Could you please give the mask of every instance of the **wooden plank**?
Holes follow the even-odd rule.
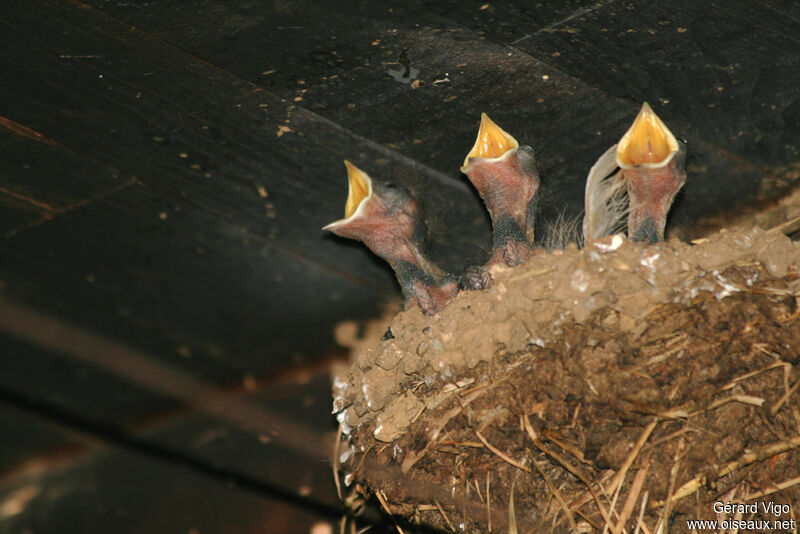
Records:
[[[302,268],[290,258],[277,258],[277,266],[246,238],[248,233],[182,201],[166,199],[146,185],[137,184],[6,240],[7,247],[0,251],[6,295],[64,315],[106,337],[113,336],[134,347],[150,349],[152,361],[216,391],[214,384],[249,388],[273,372],[318,356],[331,344],[328,313],[336,315],[356,303],[370,316],[379,295],[370,289],[321,269],[319,275],[302,274],[309,285],[295,288],[292,283]],[[6,335],[0,337],[0,364],[6,371],[0,375],[1,394],[56,414],[69,421],[114,436],[131,434],[173,454],[276,489],[286,494],[336,505],[329,468],[315,456],[313,461],[288,447],[280,435],[254,433],[242,423],[243,414],[229,413],[213,416],[175,411],[184,404],[179,383],[172,398],[170,384],[157,381],[164,373],[132,377],[116,367],[111,353],[105,355],[103,367],[70,354],[39,349]],[[330,414],[329,380],[324,368],[310,385],[306,381],[267,389],[252,400],[290,421],[310,427],[316,436],[332,433],[336,423]],[[50,327],[38,327],[44,345],[54,334]],[[327,458],[327,442],[318,438],[319,457]],[[265,304],[264,308],[249,306],[250,301]],[[134,239],[142,233],[150,237],[144,241]]]
[[[6,371],[0,375],[0,391],[5,395],[36,404],[43,404],[57,410],[77,414],[88,423],[120,429],[133,429],[155,415],[176,406],[175,400],[138,386],[105,371],[67,357],[33,347],[7,335],[1,335],[0,340],[0,364]]]
[[[594,132],[576,132],[571,118],[596,110],[589,118],[610,117],[596,128],[615,123],[629,108],[525,55],[508,55],[508,51],[455,24],[423,9],[396,10],[386,5],[362,7],[356,2],[337,7],[323,2],[302,1],[279,7],[264,4],[255,9],[244,2],[208,2],[198,5],[196,10],[186,11],[176,2],[166,2],[141,10],[134,6],[95,4],[99,8],[245,78],[297,104],[363,136],[393,148],[460,181],[459,168],[474,139],[481,111],[487,111],[522,141],[535,146],[543,173],[559,185],[568,177],[581,180],[596,154],[576,154],[580,145],[601,146]],[[416,76],[397,79],[406,61]],[[423,84],[414,91],[409,83],[417,78]],[[562,146],[565,139],[572,139],[570,146]],[[258,54],[242,53],[246,50],[258,50]]]
[[[614,2],[585,2],[536,7],[529,16],[513,16],[530,10],[528,4],[494,4],[440,2],[397,9],[382,5],[334,7],[323,2],[296,2],[279,8],[266,4],[254,7],[247,3],[206,1],[193,10],[182,10],[178,2],[165,2],[143,9],[131,5],[96,3],[97,7],[202,57],[327,118],[455,178],[464,154],[471,145],[480,111],[486,111],[519,140],[535,147],[546,190],[544,212],[551,219],[563,211],[573,215],[581,210],[584,176],[596,157],[625,132],[637,109],[625,84],[600,83],[577,68],[597,69],[609,56],[581,45],[582,36],[556,30],[590,18],[596,13],[621,8]],[[698,134],[721,127],[701,116],[675,114],[673,105],[659,109],[678,136],[692,140],[690,184],[673,212],[673,220],[689,222],[700,216],[716,214],[747,202],[755,188],[760,196],[772,196],[794,182],[793,175],[746,160],[750,154],[730,154]],[[563,33],[569,36],[545,51],[527,45]],[[664,91],[663,80],[639,73],[638,84]],[[720,105],[716,93],[698,94],[694,106]],[[731,186],[744,186],[731,195],[713,185],[728,179]],[[481,37],[509,37],[498,45]],[[688,193],[711,190],[715,195],[702,197]],[[411,88],[412,77],[423,83],[417,90]],[[406,66],[415,76],[402,78]],[[628,15],[619,15],[617,24],[624,24]],[[751,186],[761,181],[768,176],[762,188]],[[564,57],[574,57],[574,61],[563,65]],[[720,122],[728,126],[732,122],[725,116]]]
[[[0,235],[8,235],[12,234],[19,229],[33,225],[43,220],[47,217],[49,212],[45,209],[38,207],[23,199],[20,199],[17,195],[0,192]]]
[[[6,119],[0,118],[0,144],[3,156],[0,160],[0,186],[6,192],[52,214],[67,210],[129,183],[131,179],[123,177],[117,169],[98,164],[71,152],[65,147],[39,133]]]
[[[47,333],[42,345],[64,347],[55,354],[16,351],[14,343],[4,343],[10,352],[0,384],[0,401],[25,411],[28,416],[39,416],[80,434],[193,468],[213,477],[227,477],[290,502],[305,500],[330,509],[339,507],[329,464],[337,422],[330,413],[330,380],[326,366],[312,366],[286,373],[267,382],[251,375],[239,388],[220,388],[156,357],[70,325],[64,326],[24,309],[13,310],[4,302],[1,314],[5,327],[32,342],[39,331]],[[14,456],[11,448],[0,456]],[[16,319],[9,320],[9,311],[15,312]]]
[[[0,116],[0,211],[0,236],[10,235],[21,229],[51,218],[84,202],[125,185],[125,181],[116,170],[98,165],[72,153],[41,134]]]
[[[10,473],[18,472],[26,467],[36,463],[43,464],[43,459],[47,457],[56,457],[67,453],[79,446],[75,437],[60,427],[40,418],[33,417],[29,413],[4,404],[0,401],[0,434],[7,439],[0,440],[0,480],[7,478]]]
[[[243,374],[261,375],[309,358],[323,356],[333,343],[331,322],[339,317],[367,317],[375,315],[382,299],[381,288],[286,253],[266,239],[175,197],[170,197],[143,184],[136,184],[5,240],[0,256],[5,295],[21,303],[68,317],[72,321],[147,350],[161,358],[219,383],[241,380]]]
[[[257,434],[226,421],[196,413],[190,413],[169,419],[141,434],[143,438],[199,462],[217,467],[235,475],[264,482],[287,493],[335,508],[339,506],[331,468],[326,459],[330,458],[337,423],[331,413],[330,377],[327,370],[319,370],[304,378],[287,380],[279,384],[273,384],[261,391],[248,393],[242,397],[259,406],[268,406],[273,412],[282,414],[289,422],[300,423],[319,435],[318,454],[313,458],[283,446],[278,438],[282,429],[275,429],[276,434]]]
[[[468,230],[457,241],[470,243],[472,248],[455,255],[453,246],[434,247],[434,257],[456,266],[479,252],[479,238],[489,234],[479,201],[463,183],[454,181],[345,130],[239,78],[104,15],[81,5],[41,1],[27,6],[11,5],[2,22],[1,43],[9,52],[2,66],[8,81],[0,91],[0,113],[69,147],[72,151],[108,165],[125,169],[138,179],[169,190],[312,261],[346,271],[369,282],[391,288],[383,268],[359,255],[343,255],[340,240],[326,239],[318,228],[340,216],[347,186],[341,163],[343,156],[363,164],[368,171],[409,186],[436,212],[428,220],[434,236],[457,220]],[[34,35],[28,30],[32,23],[42,28]]]
[[[166,459],[144,455],[133,449],[106,447],[87,439],[83,441],[84,449],[65,457],[42,457],[38,469],[34,465],[4,475],[0,481],[0,533],[46,532],[55,534],[81,532],[160,533],[236,533],[267,532],[281,534],[297,534],[310,532],[313,525],[321,523],[332,524],[337,520],[335,509],[275,498],[253,486],[242,487],[192,467],[191,463],[177,464]],[[0,421],[15,413],[0,406]],[[28,417],[23,423],[33,427],[43,423]]]
[[[342,194],[335,202],[340,211],[344,178],[333,179],[323,168],[316,171],[331,185],[327,191],[287,182],[303,173],[304,155],[301,138],[287,134],[288,145],[276,146],[275,130],[270,129],[265,145],[278,158],[285,151],[287,174],[272,174],[288,184],[284,192],[262,183],[271,194],[263,199],[256,186],[261,180],[243,184],[234,161],[247,159],[217,148],[222,135],[252,139],[253,130],[240,134],[237,119],[212,131],[197,124],[195,101],[179,98],[195,80],[194,67],[210,70],[217,85],[204,88],[203,98],[224,86],[233,96],[247,99],[251,86],[227,80],[226,75],[170,48],[166,60],[159,59],[163,46],[142,36],[142,45],[165,77],[177,54],[183,67],[176,80],[190,72],[191,79],[172,85],[173,93],[152,97],[157,102],[139,112],[130,106],[139,100],[124,76],[149,79],[147,58],[121,40],[120,30],[113,36],[75,31],[73,43],[50,43],[53,53],[35,55],[30,62],[14,61],[3,103],[7,115],[28,119],[51,139],[58,137],[66,142],[48,143],[45,161],[57,162],[57,168],[88,168],[98,180],[113,173],[115,163],[152,181],[202,192],[191,200],[206,201],[202,208],[182,199],[185,195],[139,185],[67,213],[5,241],[1,276],[9,296],[43,309],[60,312],[92,328],[146,348],[220,382],[240,380],[243,373],[260,374],[309,356],[322,354],[332,345],[331,324],[336,318],[373,315],[380,299],[397,290],[389,270],[362,248],[350,244],[353,254],[343,255],[340,239],[325,238],[319,227],[330,219],[313,205],[317,200],[333,203],[333,190]],[[63,190],[81,192],[81,183],[52,184],[42,168],[40,185],[17,173],[13,182],[39,203],[52,202]],[[91,54],[69,54],[71,48],[104,49],[106,63],[123,63],[119,85],[95,87],[101,76],[90,66],[97,58]],[[179,156],[190,144],[207,150],[221,167],[233,167],[210,179]],[[74,18],[46,15],[54,35],[79,23],[86,10],[58,5]],[[182,121],[191,121],[198,131],[183,145],[157,130]],[[20,32],[22,20],[37,10],[10,10],[3,22]],[[299,212],[275,216],[282,196],[302,199],[288,204]],[[260,129],[263,110],[252,102],[247,114]],[[114,46],[100,47],[106,38],[128,52],[129,57],[114,56]],[[152,147],[169,146],[168,159],[158,159]],[[313,255],[318,248],[335,260],[326,265]],[[155,131],[148,137],[128,123]],[[39,39],[26,30],[18,47],[28,39]],[[249,166],[261,157],[251,148]],[[156,79],[147,87],[155,92],[162,83]],[[78,201],[77,197],[64,199],[61,208]],[[211,108],[223,116],[228,104]],[[309,191],[314,201],[306,203],[302,191]],[[40,15],[46,11],[55,5],[38,5]],[[121,28],[109,21],[108,33]],[[311,159],[326,151],[314,148]],[[13,31],[0,37],[13,41]],[[139,70],[124,64],[138,61]]]
[[[800,6],[792,0],[760,0],[760,3],[767,6],[796,20],[800,20]]]
[[[356,243],[336,244],[336,251],[352,249],[351,261],[331,269],[255,232],[161,190],[120,178],[116,170],[92,161],[17,124],[0,129],[2,186],[8,193],[0,199],[13,200],[29,218],[19,219],[7,211],[2,219],[9,236],[1,250],[0,282],[6,295],[82,322],[92,328],[146,349],[220,383],[239,382],[244,373],[259,375],[311,356],[322,356],[334,345],[331,330],[338,317],[367,317],[374,313],[381,300],[397,290],[391,272]],[[15,385],[16,373],[27,375],[34,390],[39,371],[46,372],[49,359],[39,352],[40,367],[11,366],[10,385]],[[359,277],[359,261],[375,271],[371,277]],[[13,362],[18,354],[8,350],[2,354]],[[96,397],[80,409],[97,405]],[[333,248],[335,239],[324,240]],[[112,411],[120,406],[104,406]]]
[[[4,383],[0,397],[0,429],[15,432],[19,439],[7,440],[0,448],[0,481],[10,476],[2,473],[24,474],[26,462],[42,464],[47,457],[55,459],[86,453],[88,439],[95,443],[106,443],[132,450],[140,454],[191,467],[207,476],[228,478],[290,502],[307,500],[310,505],[336,510],[339,506],[330,464],[336,421],[330,414],[330,382],[327,370],[320,369],[285,379],[259,391],[222,392],[239,403],[230,403],[224,413],[210,414],[192,409],[174,410],[145,420],[137,410],[138,418],[131,421],[131,407],[123,401],[131,399],[132,385],[112,375],[104,384],[92,377],[99,370],[90,368],[78,381],[68,374],[61,378],[93,391],[60,397],[65,388],[56,386],[54,393],[44,394],[35,388],[26,389],[24,383],[8,389]],[[298,425],[312,438],[306,451],[286,446],[294,438],[285,435]],[[275,424],[265,428],[255,415],[261,405],[281,419]],[[154,399],[152,392],[146,391],[132,399],[141,407],[144,401]],[[112,386],[122,386],[120,394],[110,393]],[[107,408],[92,407],[89,399],[96,404],[108,404]],[[109,409],[120,408],[114,421]]]
[[[283,310],[248,310],[242,294],[229,288],[241,282],[246,293],[253,293],[249,280],[232,265],[242,259],[241,247],[264,260],[242,236],[248,233],[182,201],[168,198],[140,183],[8,239],[2,257],[7,295],[50,309],[62,310],[80,323],[91,325],[105,334],[128,335],[128,342],[139,346],[163,348],[153,356],[190,376],[204,375],[210,382],[241,382],[246,373],[248,385],[270,371],[295,362],[306,343],[330,345],[324,334],[308,335],[320,310],[311,303],[309,315]],[[337,506],[329,466],[287,449],[273,434],[258,435],[222,418],[195,414],[163,413],[176,404],[170,397],[129,382],[123,374],[111,373],[65,355],[40,350],[6,336],[0,336],[0,360],[5,371],[0,378],[2,397],[12,397],[80,423],[79,428],[101,429],[100,437],[130,434],[173,456],[277,490],[285,498],[309,499],[333,507]],[[309,384],[306,380],[270,388],[252,399],[293,421],[312,426],[319,435],[331,434],[336,424],[329,412],[330,395],[328,374],[323,371]],[[197,314],[226,315],[231,322],[217,325],[223,339],[214,352],[201,343],[174,344],[175,313],[179,320],[188,315],[184,309],[169,309],[169,303],[194,307]],[[284,351],[273,358],[265,358],[269,351],[228,354],[222,346],[240,328],[255,333],[257,326],[234,314],[253,314],[253,320],[262,320],[260,333],[276,343],[290,343],[295,352]],[[332,286],[324,281],[304,289],[270,290],[269,297],[292,304],[291,297],[309,294],[327,313],[337,307],[314,289]],[[238,304],[232,308],[215,300],[197,302],[207,296],[192,284],[207,281],[210,288],[221,271],[227,278],[226,295]],[[268,265],[252,287],[268,286],[272,276],[297,274],[297,265],[284,272]],[[286,324],[279,324],[280,332],[272,333],[268,318],[287,317],[303,330],[294,334]],[[338,288],[329,295],[340,304],[349,306],[338,292],[344,290],[358,301],[356,292]],[[135,230],[150,238],[131,244]],[[327,457],[326,441],[319,439],[320,457]],[[12,448],[7,455],[11,461],[22,459]],[[352,282],[373,300],[377,294]],[[192,271],[192,278],[184,283],[179,273]],[[170,248],[169,265],[161,259],[166,248]],[[154,293],[162,296],[157,303],[148,300]],[[158,268],[142,269],[152,263]],[[51,330],[42,328],[45,338]]]
[[[269,242],[194,206],[141,184],[80,206],[81,181],[53,183],[37,191],[31,188],[32,181],[49,177],[37,174],[28,183],[26,174],[11,172],[3,176],[9,185],[51,196],[53,207],[37,226],[6,240],[0,252],[0,284],[3,294],[78,321],[94,330],[150,350],[165,362],[219,384],[241,384],[244,376],[257,378],[310,358],[324,356],[333,344],[329,312],[343,316],[371,316],[382,297],[381,289],[295,259],[271,254]],[[111,428],[132,428],[175,406],[174,399],[134,385],[104,371],[34,347],[4,335],[0,337],[1,391],[60,408]],[[110,177],[105,168],[70,155],[64,148],[46,146],[43,152],[30,151],[33,162],[43,153],[54,168],[63,168],[67,177]],[[13,137],[21,154],[35,140]],[[11,165],[12,172],[24,167]]]
[[[492,24],[487,17],[473,19],[470,26],[478,31],[491,31],[494,39],[530,54],[614,96],[639,102],[649,100],[669,124],[674,124],[690,138],[699,138],[737,158],[758,166],[769,176],[765,188],[776,194],[797,180],[796,162],[800,159],[800,137],[797,87],[800,82],[800,19],[791,15],[792,3],[737,0],[720,5],[686,0],[664,4],[636,0],[610,2],[552,26],[531,31],[525,23]]]
[[[509,44],[508,36],[515,35],[514,39],[518,39],[530,34],[561,24],[565,21],[582,15],[608,3],[613,0],[570,0],[558,2],[486,2],[482,0],[437,0],[418,2],[424,8],[442,17],[474,30],[480,35],[498,43]],[[520,31],[526,32],[520,35]]]

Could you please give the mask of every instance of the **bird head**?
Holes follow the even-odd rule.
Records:
[[[416,203],[405,188],[388,184],[374,183],[369,175],[345,159],[348,176],[348,195],[345,205],[345,217],[322,228],[343,237],[360,240],[380,256],[386,258],[398,252],[392,249],[396,241],[415,241],[419,230],[419,213]]]

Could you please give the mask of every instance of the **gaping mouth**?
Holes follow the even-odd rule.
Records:
[[[346,222],[359,215],[363,211],[362,208],[371,197],[373,193],[372,182],[370,177],[363,171],[358,168],[345,159],[344,163],[346,167],[348,175],[348,195],[345,206],[345,217],[326,226],[323,229],[327,230]]]
[[[353,215],[364,200],[371,196],[372,192],[372,185],[370,177],[345,159],[344,163],[347,169],[349,185],[348,196],[345,207],[345,218],[349,218]]]
[[[622,168],[628,168],[636,166],[659,167],[666,165],[679,150],[677,140],[663,122],[652,110],[645,101],[633,124],[618,143],[616,157],[618,165]]]
[[[477,138],[475,144],[467,155],[463,163],[462,170],[466,167],[471,159],[476,157],[489,158],[497,158],[503,156],[506,152],[519,147],[518,142],[513,137],[503,130],[490,119],[486,113],[482,113],[480,126]]]

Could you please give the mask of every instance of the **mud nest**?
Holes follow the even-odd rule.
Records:
[[[387,332],[334,376],[334,408],[342,427],[336,465],[347,488],[376,497],[404,530],[419,525],[456,532],[658,532],[691,530],[693,520],[718,520],[716,531],[725,526],[788,528],[800,502],[800,275],[800,249],[780,232],[743,232],[723,232],[690,245],[674,241],[647,246],[612,236],[587,247],[539,255],[520,267],[494,269],[494,283],[486,290],[462,293],[438,316],[430,317],[413,308],[394,317]]]

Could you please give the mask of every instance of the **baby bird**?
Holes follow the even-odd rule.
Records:
[[[520,146],[516,140],[492,121],[486,114],[482,113],[480,126],[476,142],[464,160],[461,170],[468,178],[481,196],[490,215],[493,227],[493,253],[486,267],[502,262],[510,266],[516,266],[527,260],[533,251],[534,231],[534,220],[536,215],[539,184],[539,177],[536,169],[533,150],[527,146]]]
[[[609,148],[598,160],[592,168],[587,179],[585,198],[584,238],[587,242],[619,231],[624,225],[623,219],[627,216],[628,237],[632,240],[653,243],[663,240],[667,214],[677,193],[686,182],[685,163],[686,148],[684,144],[679,142],[645,101],[632,125],[616,145]]]
[[[395,273],[405,297],[406,307],[418,304],[424,313],[431,315],[437,313],[458,291],[457,278],[445,274],[432,262],[426,258],[422,251],[425,234],[425,227],[420,210],[412,197],[404,188],[393,185],[373,182],[369,175],[345,160],[348,176],[349,187],[345,210],[345,217],[322,228],[340,236],[361,241],[374,253],[389,263]]]

